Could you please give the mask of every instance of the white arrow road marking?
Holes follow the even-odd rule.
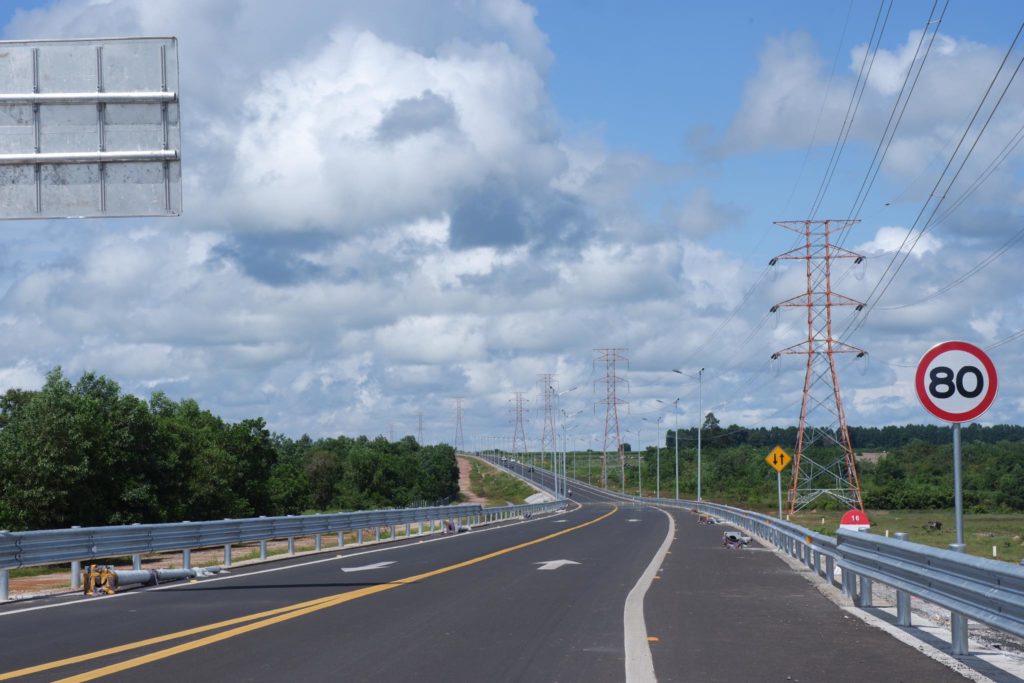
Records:
[[[554,570],[567,565],[577,565],[581,563],[569,560],[562,559],[560,560],[542,562],[535,563],[541,565],[537,570]]]
[[[341,568],[341,572],[356,572],[377,569],[384,568],[395,563],[395,561],[383,561],[372,564],[359,567]]]

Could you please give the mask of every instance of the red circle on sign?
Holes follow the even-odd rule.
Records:
[[[984,413],[991,405],[996,395],[998,384],[995,366],[986,353],[975,345],[960,341],[947,341],[934,346],[922,357],[917,368],[915,379],[915,386],[917,395],[924,408],[940,419],[949,422],[965,422],[975,419]],[[960,351],[975,357],[985,369],[988,377],[988,385],[983,396],[978,404],[968,410],[959,413],[949,412],[936,405],[925,388],[925,376],[928,368],[934,359],[942,354],[951,351]]]

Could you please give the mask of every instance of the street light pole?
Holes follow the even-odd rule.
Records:
[[[678,502],[679,498],[679,455],[678,432],[678,407],[679,397],[674,402],[674,437],[675,459],[675,498]]]
[[[702,426],[703,422],[702,407],[702,376],[705,368],[700,368],[696,377],[677,369],[673,369],[673,372],[698,380],[698,429],[697,452],[697,500],[699,503],[702,499],[702,472],[701,449]]]
[[[656,493],[655,497],[660,499],[660,439],[661,435],[660,426],[664,416],[660,416],[655,420],[651,420],[648,418],[644,417],[642,421],[654,422],[656,425],[656,434],[658,435],[656,441]],[[657,403],[665,403],[659,399],[655,399]]]
[[[660,500],[660,439],[661,435],[660,426],[664,416],[659,416],[657,423],[657,428],[658,440],[656,440],[656,498]]]
[[[701,450],[701,442],[703,418],[702,405],[702,375],[705,368],[701,368],[698,373],[698,432],[697,455],[698,464],[697,481],[697,501],[702,502],[702,494],[701,481],[702,473]]]

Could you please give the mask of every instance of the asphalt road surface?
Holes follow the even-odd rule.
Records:
[[[109,679],[148,682],[194,680],[259,681],[618,681],[645,677],[641,654],[647,653],[659,681],[951,681],[964,679],[885,634],[847,616],[769,551],[722,549],[720,527],[698,526],[690,514],[613,505],[597,490],[572,487],[581,506],[566,513],[449,536],[326,553],[236,569],[228,576],[125,592],[112,597],[36,600],[7,605],[0,612],[0,680],[36,681]],[[657,572],[644,598],[644,571]],[[626,604],[632,590],[637,610],[631,619]]]

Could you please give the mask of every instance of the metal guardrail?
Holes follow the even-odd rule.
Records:
[[[1019,637],[1024,637],[1024,568],[995,560],[965,555],[961,552],[930,547],[908,542],[905,538],[892,539],[870,534],[840,530],[837,547],[841,560],[841,568],[860,578],[861,590],[856,596],[862,606],[871,606],[870,581],[874,580],[896,588],[899,595],[908,594],[951,610],[952,647],[954,654],[968,654],[967,620],[971,619]],[[898,600],[898,611],[906,615],[904,626],[910,623],[909,600]]]
[[[275,539],[289,539],[289,553],[294,553],[294,537],[315,537],[317,550],[321,549],[320,537],[325,534],[338,534],[339,547],[344,545],[344,531],[358,531],[361,544],[363,529],[376,529],[375,538],[380,541],[380,528],[392,528],[405,524],[408,536],[412,524],[419,524],[418,533],[424,533],[424,524],[430,524],[431,533],[438,522],[452,521],[455,526],[485,524],[565,508],[565,502],[554,501],[537,504],[483,508],[479,505],[442,506],[349,512],[345,513],[235,519],[208,521],[77,528],[15,532],[0,531],[0,602],[8,599],[8,572],[13,568],[70,562],[72,566],[72,588],[79,588],[78,566],[84,561],[131,555],[137,567],[141,554],[165,551],[182,551],[185,568],[190,567],[190,552],[194,549],[225,546],[225,565],[230,565],[230,547],[241,543],[260,541],[260,559],[266,559],[266,542]]]
[[[873,581],[896,589],[898,626],[911,626],[910,596],[915,597],[950,611],[951,649],[953,655],[969,654],[967,620],[973,620],[1012,635],[1024,638],[1024,567],[911,542],[901,532],[890,538],[866,532],[839,531],[836,538],[817,533],[791,522],[751,511],[707,502],[626,496],[597,488],[604,495],[638,503],[695,510],[747,531],[802,562],[819,578],[840,589],[860,608],[873,607]],[[577,481],[574,485],[586,489],[595,488]],[[837,567],[842,578],[838,584],[834,579]]]

